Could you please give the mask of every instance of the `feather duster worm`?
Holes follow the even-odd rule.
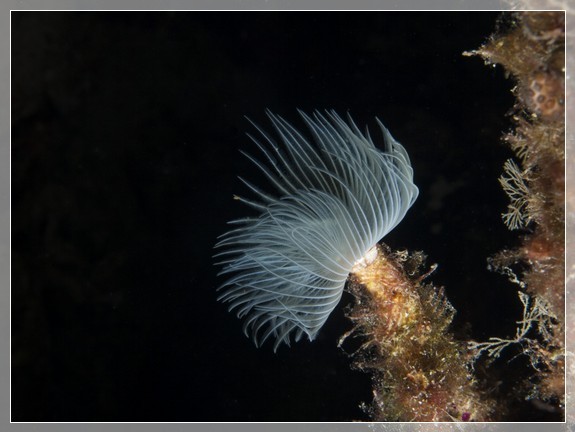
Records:
[[[244,319],[244,331],[258,347],[271,336],[275,337],[274,352],[282,342],[289,346],[291,337],[297,342],[305,334],[312,341],[340,299],[349,273],[378,242],[400,222],[417,197],[418,189],[413,182],[413,171],[405,148],[395,141],[383,124],[377,120],[384,136],[384,152],[375,147],[368,131],[363,134],[349,117],[347,123],[333,111],[323,114],[316,112],[311,117],[299,111],[314,138],[311,142],[282,118],[267,112],[280,140],[278,143],[255,124],[264,141],[251,137],[268,162],[264,164],[251,155],[244,153],[267,177],[277,193],[272,195],[242,179],[258,200],[235,197],[259,211],[259,216],[231,221],[237,227],[222,235],[216,246],[225,250],[217,254],[223,267],[220,273],[231,276],[220,288],[219,300],[229,303],[229,309],[237,312],[238,317]]]

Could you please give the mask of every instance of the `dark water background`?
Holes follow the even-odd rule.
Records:
[[[238,150],[254,148],[244,133],[253,130],[244,115],[270,130],[264,111],[267,107],[304,130],[295,108],[349,110],[358,125],[369,125],[376,142],[381,142],[374,119],[377,115],[409,152],[421,194],[403,222],[385,240],[391,247],[426,251],[430,263],[440,263],[432,281],[443,286],[458,312],[453,330],[462,337],[484,340],[491,336],[512,336],[520,311],[515,289],[504,277],[487,271],[486,258],[516,240],[500,221],[507,201],[496,180],[510,152],[500,143],[501,132],[510,129],[511,83],[499,68],[486,67],[478,58],[464,58],[461,52],[478,48],[495,28],[498,13],[399,13],[395,12],[337,13],[70,13],[12,13],[12,420],[49,421],[335,421],[368,420],[357,405],[372,400],[369,375],[349,369],[350,359],[336,345],[338,337],[351,328],[342,311],[351,300],[347,293],[313,344],[305,341],[273,353],[270,344],[258,349],[242,334],[240,321],[216,301],[217,270],[212,263],[213,244],[231,219],[251,213],[231,197],[246,192],[236,175],[259,181],[261,177]],[[504,374],[511,382],[526,371],[525,361],[505,359],[493,366],[490,375]],[[550,417],[523,400],[508,419],[544,420]]]

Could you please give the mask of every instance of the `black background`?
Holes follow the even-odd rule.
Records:
[[[395,249],[425,250],[431,263],[440,264],[432,280],[442,286],[458,312],[452,329],[462,337],[479,339],[512,335],[520,312],[515,288],[504,277],[487,271],[486,258],[516,241],[499,218],[508,203],[496,180],[509,153],[499,139],[511,127],[507,115],[513,104],[512,84],[499,68],[486,67],[480,59],[461,55],[480,46],[496,27],[499,13],[395,12],[288,13],[270,12],[58,13],[12,12],[12,418],[17,421],[335,421],[368,420],[357,405],[372,400],[369,375],[349,369],[350,359],[335,343],[350,326],[343,309],[352,299],[346,293],[314,343],[304,341],[273,353],[269,343],[258,350],[241,332],[241,322],[216,300],[217,270],[211,258],[216,237],[227,229],[226,221],[253,213],[231,197],[247,192],[236,176],[240,174],[258,184],[264,180],[238,150],[254,148],[244,133],[253,129],[243,115],[270,130],[264,111],[268,108],[304,130],[296,110],[335,109],[342,115],[348,110],[359,125],[369,125],[376,143],[381,142],[374,118],[378,116],[409,152],[421,195],[402,223],[384,241]],[[543,418],[525,402],[508,419],[531,420]],[[523,366],[522,360],[496,362],[490,372],[494,376]]]

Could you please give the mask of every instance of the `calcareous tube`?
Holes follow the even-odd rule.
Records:
[[[400,222],[417,197],[418,189],[413,182],[413,170],[404,147],[396,141],[378,119],[384,137],[384,151],[376,149],[368,132],[362,133],[349,117],[347,123],[333,111],[323,113],[315,112],[311,117],[299,111],[314,138],[310,141],[281,117],[267,112],[279,138],[278,142],[256,126],[263,140],[250,136],[264,156],[266,162],[262,162],[248,154],[244,153],[267,177],[276,193],[270,194],[242,179],[258,200],[235,197],[260,212],[259,216],[231,221],[237,227],[220,236],[216,247],[222,249],[216,256],[223,267],[220,273],[230,276],[220,288],[219,300],[229,303],[229,308],[244,320],[244,331],[258,346],[271,336],[275,337],[274,352],[281,343],[290,344],[291,336],[296,342],[305,334],[312,341],[339,301],[347,278],[354,265]]]

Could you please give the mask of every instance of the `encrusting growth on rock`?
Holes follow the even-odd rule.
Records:
[[[517,162],[507,161],[500,181],[510,200],[508,212],[502,215],[508,228],[522,230],[522,244],[515,249],[502,251],[490,260],[490,267],[506,275],[520,287],[519,294],[524,307],[524,318],[520,320],[516,340],[493,338],[489,342],[475,343],[478,353],[493,354],[494,345],[502,341],[521,344],[534,369],[524,385],[527,398],[542,400],[550,409],[563,410],[565,387],[564,381],[565,293],[565,146],[565,12],[523,12],[510,15],[511,23],[491,37],[487,43],[477,50],[465,55],[480,55],[489,65],[500,64],[514,78],[516,102],[513,112],[514,130],[503,137],[515,153]]]

